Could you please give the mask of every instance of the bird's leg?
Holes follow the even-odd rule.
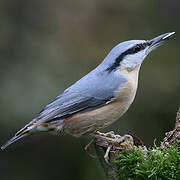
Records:
[[[96,139],[102,139],[108,141],[106,142],[110,142],[111,140],[112,135],[114,135],[114,132],[113,131],[106,133],[102,133],[98,131],[95,133],[91,135],[94,137],[87,145],[86,145],[84,149],[85,149],[85,150],[88,154],[90,156],[94,158],[96,158],[98,157],[90,153],[91,148],[92,146],[96,141]],[[104,157],[107,163],[108,163],[108,159],[109,159],[108,155],[110,150],[112,147],[112,145],[108,146],[111,147],[107,149],[107,152]]]
[[[133,142],[133,137],[131,135],[127,134],[126,134],[123,136],[115,135],[116,137],[114,141],[115,143],[119,144],[123,142],[127,139],[128,141],[128,138],[130,142]]]
[[[108,145],[106,152],[104,156],[105,161],[107,164],[111,164],[109,162],[109,155],[110,151],[113,146],[111,143],[110,145]]]
[[[96,139],[97,138],[93,138],[85,147],[86,148],[84,148],[86,152],[87,152],[89,156],[93,158],[97,158],[97,156],[90,153],[91,148],[94,143],[95,143]]]
[[[117,135],[115,135],[113,131],[106,133],[102,133],[98,131],[93,134],[90,135],[94,136],[97,139],[102,139],[100,140],[106,141],[107,145],[107,148],[105,153],[104,158],[107,164],[111,164],[109,162],[109,154],[111,150],[113,147],[117,147],[127,140],[128,140],[133,143],[133,138],[132,136],[127,134],[123,136]]]
[[[128,139],[133,142],[133,137],[131,135],[127,134],[123,135],[125,136],[115,135],[113,131],[111,131],[107,133],[102,133],[98,131],[94,132],[96,133],[90,134],[93,136],[98,139],[106,140],[108,142],[120,144],[121,143],[127,139]]]
[[[98,131],[96,131],[96,132],[91,134],[91,136],[96,137],[94,138],[105,140],[109,142],[111,142],[115,137],[115,135],[113,131],[111,131],[107,133],[102,133]]]
[[[93,138],[85,147],[84,149],[88,152],[90,151],[92,145],[95,141],[95,138]]]
[[[109,155],[111,150],[113,147],[114,146],[115,146],[119,145],[127,140],[130,140],[128,141],[133,142],[133,137],[131,135],[125,134],[124,136],[116,135],[112,136],[116,138],[112,139],[110,142],[106,142],[108,143],[108,148],[107,146],[106,152],[104,156],[105,162],[110,165],[109,159]]]

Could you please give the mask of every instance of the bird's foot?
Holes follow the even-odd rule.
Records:
[[[93,138],[85,147],[86,148],[84,148],[86,152],[87,152],[89,156],[93,158],[97,158],[97,156],[90,153],[91,148],[94,143],[95,143],[96,139],[97,138]]]
[[[131,135],[127,134],[123,135],[125,136],[115,135],[113,131],[111,131],[107,133],[102,133],[98,131],[94,132],[96,133],[90,134],[97,139],[99,139],[106,140],[106,141],[114,144],[115,143],[119,144],[125,141],[125,140],[129,140],[129,141],[133,142],[133,137]]]
[[[133,137],[131,135],[127,134],[123,136],[117,135],[115,135],[113,131],[106,133],[102,133],[98,131],[91,135],[95,137],[96,143],[99,140],[103,142],[99,142],[101,143],[99,144],[106,143],[106,149],[107,147],[104,157],[105,161],[107,164],[111,164],[109,162],[109,155],[112,149],[115,147],[119,149],[123,149],[123,146],[127,146],[126,147],[130,144],[126,143],[128,142],[133,144]]]
[[[111,150],[113,146],[112,144],[108,144],[108,146],[105,153],[104,158],[105,162],[109,165],[110,165],[109,159],[109,155]]]
[[[108,141],[110,141],[112,137],[113,134],[114,136],[114,132],[113,131],[106,133],[102,133],[98,131],[94,134],[91,135],[94,137],[87,145],[86,145],[84,149],[85,149],[85,150],[88,154],[89,156],[93,158],[97,158],[97,156],[92,154],[91,152],[90,154],[91,149],[93,144],[96,143],[97,138],[98,139],[102,139]],[[107,151],[110,151],[111,147],[110,145],[109,148],[108,148],[104,157],[107,163],[109,158],[108,156],[109,152]]]

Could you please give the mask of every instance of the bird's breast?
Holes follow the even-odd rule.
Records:
[[[118,72],[121,76],[122,74],[127,80],[127,82],[125,83],[116,90],[115,95],[115,99],[119,100],[121,102],[126,103],[124,104],[133,103],[130,101],[133,101],[136,93],[138,82],[138,76],[139,68],[135,68],[134,70],[130,71],[128,69],[124,69],[120,71],[120,70],[116,72],[118,76]]]

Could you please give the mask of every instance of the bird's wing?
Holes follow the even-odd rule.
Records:
[[[105,104],[110,101],[111,101],[112,97],[113,96],[106,97],[102,99],[103,98],[99,98],[90,96],[83,94],[83,92],[79,93],[74,92],[72,93],[65,92],[59,96],[52,102],[45,107],[39,114],[35,119],[36,122],[46,122],[53,121],[53,119],[61,119],[65,117],[76,113],[81,111],[88,110],[89,110],[96,107],[101,106]]]
[[[59,120],[63,120],[65,118],[78,112],[80,112],[84,110],[88,110],[86,111],[93,109],[93,108],[101,106],[112,100],[112,97],[103,98],[97,98],[90,96],[87,95],[87,91],[86,93],[82,92],[74,92],[67,90],[65,92],[56,97],[54,101],[51,102],[51,103],[44,107],[44,109],[40,112],[36,118],[35,118],[30,122],[23,128],[14,135],[18,136],[21,135],[27,128],[34,124],[48,123],[51,122]]]

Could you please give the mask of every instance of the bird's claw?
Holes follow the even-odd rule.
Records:
[[[109,165],[110,165],[109,158],[109,154],[112,147],[112,145],[109,145],[107,148],[106,152],[104,156],[105,162]]]
[[[118,147],[122,143],[126,141],[132,142],[133,144],[133,137],[131,135],[127,134],[123,136],[117,135],[115,135],[113,131],[106,133],[102,133],[98,131],[97,132],[93,134],[91,134],[95,137],[93,142],[92,143],[90,142],[91,144],[95,142],[95,140],[99,139],[103,140],[107,142],[107,147],[104,157],[105,161],[109,166],[110,164],[109,159],[109,155],[111,151],[112,148],[114,147]]]
[[[90,153],[91,148],[94,143],[95,143],[96,139],[97,138],[93,138],[85,147],[86,148],[84,148],[86,152],[87,152],[89,156],[93,158],[97,158],[97,156]]]

